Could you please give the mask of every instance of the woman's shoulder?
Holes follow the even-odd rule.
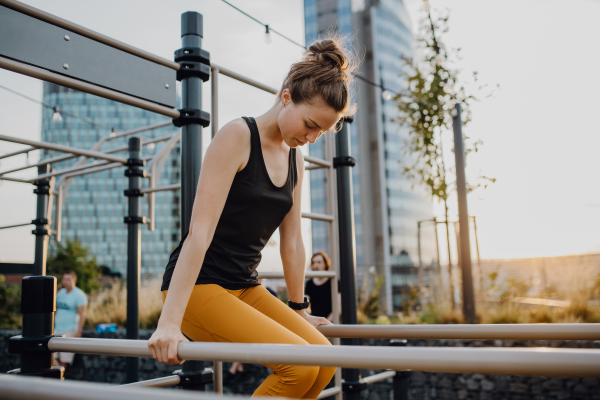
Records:
[[[236,141],[245,139],[249,139],[250,135],[250,129],[246,121],[242,118],[237,118],[225,124],[221,129],[219,129],[214,139],[221,138]]]
[[[251,147],[251,135],[250,130],[246,122],[240,117],[229,122],[221,128],[212,140],[207,150],[207,157],[214,154],[219,159],[225,159],[238,165],[238,171],[242,169],[247,163]]]

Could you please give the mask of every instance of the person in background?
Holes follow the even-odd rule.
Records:
[[[68,271],[62,275],[62,288],[58,291],[56,300],[57,304],[57,310],[55,316],[55,335],[64,335],[67,337],[81,337],[84,324],[88,300],[86,294],[76,286],[77,277],[74,271]],[[54,357],[55,365],[59,365],[65,367],[73,362],[74,353],[55,352]]]
[[[331,289],[331,279],[327,277],[317,278],[318,277],[307,280],[305,288],[305,295],[309,298],[311,313],[311,315],[324,317],[331,321],[333,320]],[[311,258],[310,268],[314,271],[329,271],[331,268],[331,262],[327,254],[323,252],[316,252]]]

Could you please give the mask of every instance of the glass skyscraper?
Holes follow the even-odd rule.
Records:
[[[118,167],[110,170],[74,177],[64,201],[62,225],[62,239],[78,239],[89,248],[99,264],[126,276],[127,247],[127,227],[123,220],[127,213],[127,200],[123,192],[128,186],[128,179],[124,175],[125,167]],[[44,82],[43,101],[60,109],[86,118],[120,132],[165,121],[167,117],[85,93]],[[149,231],[146,224],[141,226],[142,238],[141,275],[156,275],[163,271],[170,253],[177,245],[180,239],[180,212],[179,191],[156,192],[155,203],[155,231]],[[89,150],[101,139],[112,134],[111,130],[96,127],[78,119],[63,116],[61,121],[53,121],[53,109],[44,108],[42,116],[41,140]],[[161,186],[178,183],[180,171],[179,145],[177,143],[168,156],[157,184]],[[135,136],[147,139],[163,137],[177,132],[177,127],[169,126],[107,141],[99,151],[103,151],[118,147],[127,146],[128,138]],[[165,142],[143,146],[142,157],[155,154]],[[78,159],[72,159],[51,165],[58,170],[72,166]],[[147,197],[142,197],[142,215],[147,216]],[[62,153],[46,151],[43,158],[52,157]],[[127,158],[127,151],[114,154]],[[147,186],[144,177],[141,185]]]
[[[351,128],[352,155],[357,158],[357,165],[353,170],[353,178],[357,257],[357,277],[360,285],[366,277],[372,286],[373,280],[368,272],[373,271],[385,277],[382,292],[385,308],[390,313],[401,306],[402,292],[408,285],[418,283],[417,222],[433,218],[432,201],[423,190],[416,188],[402,173],[403,143],[408,133],[392,120],[397,116],[397,108],[388,93],[406,90],[407,81],[401,75],[404,68],[403,57],[412,57],[412,43],[411,23],[402,0],[305,0],[305,23],[307,44],[314,40],[316,35],[334,28],[353,38],[355,48],[364,59],[358,73],[372,83],[357,80],[355,94],[359,108]],[[311,172],[311,193],[313,210],[321,213],[324,209],[325,192],[321,188],[324,177]],[[422,250],[424,265],[430,265],[435,259],[435,241],[423,239]],[[327,234],[326,229],[313,225],[313,249],[327,248],[322,243]],[[311,145],[311,154],[320,151],[324,143]]]

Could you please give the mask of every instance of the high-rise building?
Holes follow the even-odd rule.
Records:
[[[353,38],[353,45],[363,59],[358,73],[372,83],[357,79],[354,94],[359,107],[350,131],[352,154],[357,160],[357,166],[353,170],[353,180],[357,260],[357,275],[359,284],[373,285],[372,272],[384,277],[382,291],[385,309],[389,313],[401,307],[404,292],[409,285],[418,283],[418,268],[417,222],[433,218],[432,200],[402,174],[403,142],[408,136],[406,130],[393,120],[397,115],[397,108],[392,100],[392,92],[400,92],[406,89],[408,81],[401,75],[405,65],[404,57],[412,57],[412,43],[411,22],[402,0],[305,0],[305,28],[307,45],[315,40],[318,35],[334,29]],[[325,192],[321,189],[324,177],[311,172],[311,204],[315,212],[324,212]],[[435,260],[435,241],[423,241],[421,252],[423,265],[431,265]],[[313,249],[326,248],[323,241],[327,231],[313,224]],[[311,146],[311,154],[321,151],[321,144]]]
[[[99,264],[125,276],[127,271],[127,227],[123,219],[127,214],[128,201],[123,192],[128,186],[128,179],[124,175],[124,168],[118,167],[113,169],[76,177],[72,181],[64,201],[62,223],[62,239],[78,239],[89,248]],[[85,93],[48,83],[43,84],[43,101],[60,109],[86,118],[104,126],[111,127],[118,132],[159,123],[168,120],[164,116]],[[180,216],[179,191],[165,191],[155,193],[155,231],[149,231],[146,225],[141,225],[142,239],[142,249],[141,262],[142,274],[156,275],[163,271],[170,253],[177,245],[180,239],[179,214]],[[99,128],[78,119],[64,116],[58,121],[53,119],[53,109],[44,108],[42,115],[42,125],[41,140],[85,149],[89,149],[101,139],[112,134],[111,130]],[[165,163],[157,186],[163,186],[179,182],[180,167],[179,146],[175,145]],[[177,128],[169,126],[139,133],[135,135],[143,139],[154,139],[175,133]],[[127,146],[128,136],[107,141],[100,151]],[[143,146],[142,156],[154,155],[165,142]],[[70,159],[52,165],[59,170],[72,166],[78,159]],[[147,197],[142,197],[142,215],[147,216]],[[46,151],[43,158],[52,157],[61,153]],[[127,158],[127,151],[114,153]]]

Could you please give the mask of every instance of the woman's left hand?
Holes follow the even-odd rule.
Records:
[[[323,317],[313,316],[309,314],[304,310],[301,311],[303,312],[299,312],[300,316],[301,316],[311,324],[315,328],[321,325],[329,325],[333,324],[330,321]]]

